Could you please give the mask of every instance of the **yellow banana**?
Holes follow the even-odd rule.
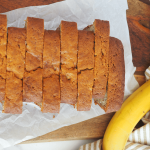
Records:
[[[105,132],[103,140],[103,146],[102,144],[103,150],[124,150],[125,146],[130,134],[135,126],[138,122],[150,109],[150,80],[148,81],[134,92],[123,104],[120,110],[115,113],[115,114],[108,125],[108,126]]]

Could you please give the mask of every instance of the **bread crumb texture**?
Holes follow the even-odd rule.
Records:
[[[92,99],[92,94],[93,78],[94,74],[93,73],[93,69],[91,70],[85,70],[80,72],[82,73],[78,74],[78,95],[77,110],[80,111],[87,111],[91,109]]]
[[[90,69],[94,68],[94,33],[90,31],[79,31],[79,35],[78,39],[79,37],[78,42],[79,40],[78,47],[78,72],[82,71],[80,70]]]
[[[26,29],[22,28],[9,27],[8,30],[8,37],[7,54],[7,71],[11,71],[20,79],[22,79],[24,75],[25,58],[25,47],[26,33]]]
[[[44,30],[44,20],[42,19],[37,18],[27,17],[27,28],[26,26],[27,32],[27,44],[26,61],[26,69],[27,71],[31,71],[37,69],[38,67],[42,68],[43,65],[42,64],[43,47]]]
[[[22,99],[22,80],[18,79],[14,74],[13,72],[7,72],[6,87],[6,93],[3,109],[4,109],[3,112],[6,113],[18,114],[22,113],[22,104],[23,106]]]
[[[54,74],[53,76],[52,74],[52,76],[48,78],[44,78],[43,81],[43,95],[42,110],[41,108],[42,112],[47,113],[47,112],[54,113],[59,113],[60,109],[60,88],[59,75]]]
[[[77,69],[74,69],[70,68],[72,69],[65,68],[64,65],[62,69],[61,67],[60,81],[61,89],[61,102],[64,103],[72,104],[76,104],[77,100]]]
[[[94,63],[94,33],[91,31],[79,31],[79,35],[78,56],[78,92],[77,109],[79,111],[88,111],[91,109],[92,99],[92,91],[94,75],[93,73]]]
[[[77,64],[77,51],[78,39],[78,35],[77,24],[78,23],[74,22],[61,21],[61,63],[63,66],[64,64],[66,68],[76,68]]]
[[[59,75],[60,69],[60,31],[51,31],[53,30],[46,31],[45,29],[44,38],[44,42],[43,59],[43,77],[46,78],[44,77],[49,77],[53,74],[55,74]]]
[[[61,91],[61,102],[64,103],[72,104],[72,105],[76,104],[77,100],[77,62],[77,53],[78,39],[78,35],[77,24],[78,23],[74,22],[61,21],[60,29],[61,31],[61,69],[60,79]]]
[[[36,69],[38,70],[27,72],[25,72],[23,82],[23,101],[27,102],[31,102],[40,103],[42,102],[42,69],[40,68]]]

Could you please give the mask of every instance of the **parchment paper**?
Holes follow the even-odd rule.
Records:
[[[32,17],[38,17],[44,19],[45,29],[50,30],[55,30],[59,25],[62,20],[71,21],[75,21],[78,25],[78,29],[82,29],[88,25],[93,23],[94,19],[98,19],[107,20],[110,22],[110,36],[116,37],[122,41],[124,47],[125,67],[125,98],[131,94],[138,86],[138,85],[133,75],[135,71],[136,67],[133,67],[131,49],[129,38],[129,33],[126,18],[127,0],[65,0],[67,1],[60,2],[53,4],[42,6],[38,6],[23,8],[11,11],[6,13],[8,18],[8,27],[24,27],[27,16]],[[23,113],[19,115],[3,114],[1,110],[2,110],[2,106],[0,103],[0,149],[14,145],[28,139],[34,138],[38,136],[42,135],[59,128],[73,124],[101,115],[105,113],[100,107],[93,102],[91,110],[86,112],[79,112],[71,106],[67,104],[61,104],[60,114],[41,113],[40,108],[32,103],[23,103]],[[55,115],[55,118],[52,116]]]

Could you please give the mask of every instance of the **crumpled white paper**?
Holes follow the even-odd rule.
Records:
[[[23,28],[25,25],[25,21],[28,15],[30,17],[44,18],[45,29],[50,30],[55,30],[59,25],[62,20],[71,21],[75,21],[78,25],[78,29],[81,30],[94,22],[94,19],[108,20],[110,23],[110,36],[116,37],[122,41],[124,47],[125,67],[125,97],[129,96],[138,86],[138,84],[135,79],[133,75],[135,71],[136,67],[133,67],[131,49],[129,37],[129,33],[126,18],[127,0],[90,0],[68,0],[56,3],[44,6],[40,6],[28,7],[15,10],[6,13],[8,20],[8,27],[19,27]],[[79,112],[70,105],[66,104],[61,104],[60,114],[41,113],[40,108],[32,103],[23,103],[23,113],[19,115],[3,114],[1,110],[2,110],[2,106],[0,103],[0,149],[14,145],[21,142],[47,133],[55,130],[59,128],[73,124],[101,115],[105,113],[100,107],[93,102],[91,110],[86,112]],[[55,118],[52,116],[55,115]]]

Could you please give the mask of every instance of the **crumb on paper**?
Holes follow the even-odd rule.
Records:
[[[74,108],[75,108],[75,104],[71,104]]]
[[[55,115],[53,115],[53,118],[55,118]]]

